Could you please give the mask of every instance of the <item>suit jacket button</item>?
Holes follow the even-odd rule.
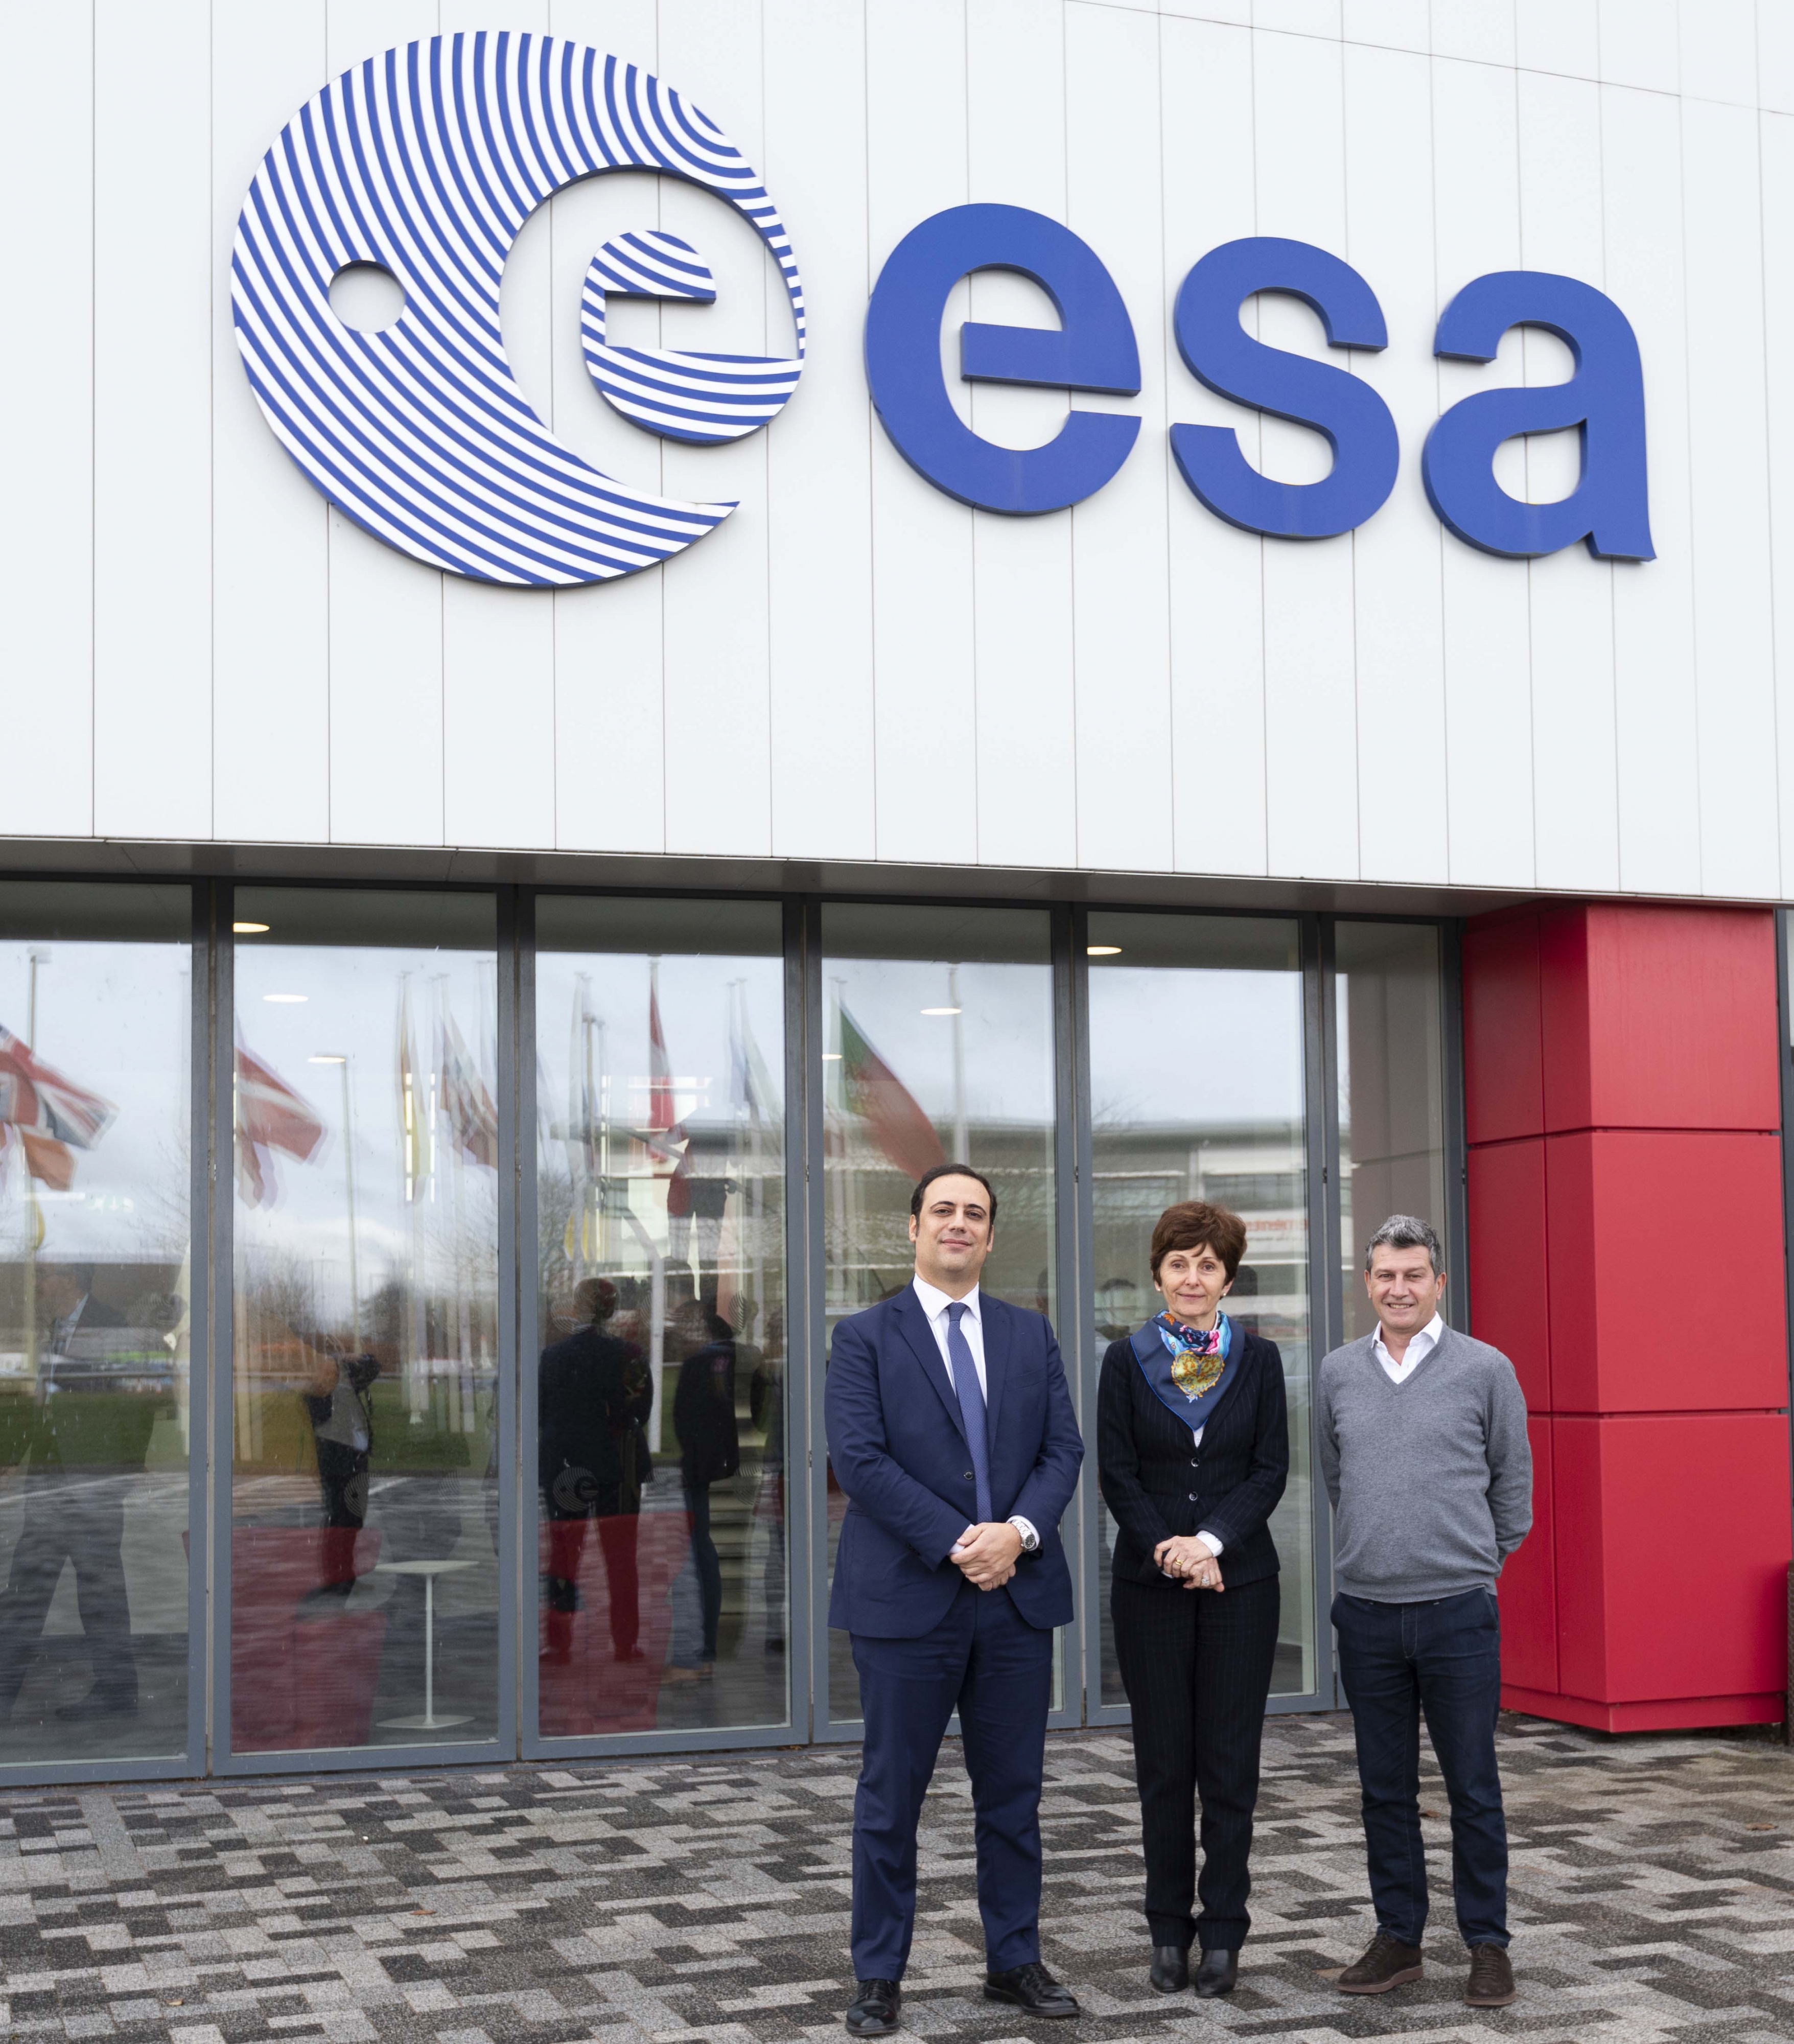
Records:
[[[1197,1501],[1197,1493],[1188,1493],[1189,1501],[1193,1502]]]
[[[969,1482],[975,1481],[974,1473],[968,1471],[964,1473],[963,1480]]]

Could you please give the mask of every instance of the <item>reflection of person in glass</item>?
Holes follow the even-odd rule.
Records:
[[[669,1666],[665,1678],[670,1683],[710,1679],[714,1672],[721,1606],[721,1566],[711,1530],[710,1485],[736,1474],[740,1459],[736,1400],[736,1353],[733,1327],[704,1301],[689,1301],[680,1313],[679,1331],[694,1346],[681,1366],[674,1402],[674,1423],[681,1450],[681,1479],[690,1530],[691,1556],[699,1589],[702,1635],[697,1667]]]
[[[93,1297],[90,1266],[40,1265],[36,1279],[38,1305],[51,1321],[41,1400],[20,1444],[29,1456],[24,1516],[0,1607],[0,1712],[13,1709],[39,1640],[66,1562],[73,1566],[77,1607],[94,1680],[86,1696],[58,1706],[55,1715],[65,1723],[134,1716],[139,1708],[138,1678],[123,1560],[124,1510],[131,1479],[144,1470],[158,1405],[157,1397],[119,1381],[111,1369],[109,1331],[123,1328],[122,1316]]]
[[[962,1165],[928,1171],[912,1193],[909,1232],[916,1257],[912,1283],[835,1327],[824,1392],[828,1453],[847,1496],[828,1620],[850,1634],[866,1727],[853,1833],[851,1949],[857,1984],[845,2025],[855,2036],[883,2036],[897,2030],[915,1921],[918,1819],[951,1716],[958,1708],[976,1819],[977,1889],[985,1947],[985,1996],[1043,2019],[1075,2019],[1080,2005],[1040,1961],[1041,1800],[1055,1629],[1073,1621],[1073,1585],[1058,1527],[1076,1487],[1084,1451],[1056,1339],[1045,1317],[981,1293],[978,1278],[993,1244],[997,1200],[985,1178]]]
[[[1147,1869],[1145,1910],[1153,1942],[1150,1984],[1166,1994],[1189,1985],[1189,1946],[1200,1947],[1196,1994],[1205,1999],[1232,1992],[1248,1919],[1248,1863],[1258,1783],[1261,1735],[1279,1631],[1279,1558],[1266,1523],[1288,1481],[1289,1444],[1284,1378],[1277,1347],[1228,1319],[1220,1307],[1239,1271],[1247,1232],[1239,1215],[1205,1202],[1188,1201],[1164,1211],[1151,1239],[1151,1276],[1165,1309],[1105,1352],[1098,1389],[1099,1488],[1119,1529],[1112,1560],[1112,1607],[1117,1658],[1130,1704]],[[1196,1798],[1201,1803],[1200,1914],[1194,1916]]]
[[[334,1384],[321,1395],[301,1393],[313,1431],[325,1528],[350,1534],[348,1540],[322,1543],[324,1580],[313,1596],[347,1596],[355,1585],[353,1535],[364,1527],[368,1507],[372,1438],[371,1387],[380,1374],[380,1362],[370,1354],[336,1361]]]
[[[652,1473],[642,1426],[652,1410],[649,1372],[638,1347],[604,1331],[617,1311],[617,1291],[608,1280],[589,1278],[575,1288],[575,1308],[584,1325],[542,1354],[539,1380],[539,1477],[547,1523],[548,1561],[545,1585],[548,1660],[563,1665],[570,1660],[574,1615],[581,1608],[578,1581],[589,1525],[596,1520],[608,1587],[611,1640],[617,1661],[640,1661],[636,1535],[642,1486]]]

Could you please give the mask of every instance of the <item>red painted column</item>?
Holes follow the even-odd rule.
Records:
[[[1774,927],[1771,911],[1600,905],[1510,912],[1471,923],[1463,946],[1471,1330],[1513,1358],[1527,1398],[1535,1462],[1535,1531],[1503,1574],[1504,1701],[1510,1708],[1611,1731],[1777,1721],[1784,1716],[1790,1525],[1788,1385]]]

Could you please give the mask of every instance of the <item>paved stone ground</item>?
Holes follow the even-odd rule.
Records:
[[[211,2044],[321,2038],[331,2044],[787,2044],[843,2037],[849,1829],[856,1753],[842,1750],[422,1774],[17,1792],[0,1799],[0,1934],[10,2034]],[[1255,1860],[1254,1933],[1231,2001],[1162,2000],[1147,1989],[1135,1812],[1126,1735],[1070,1733],[1049,1744],[1046,1954],[1089,2011],[1078,2025],[1039,2025],[982,2001],[968,1792],[951,1747],[924,1818],[923,1911],[905,2004],[909,2031],[924,2038],[1124,2044],[1165,2037],[1563,2040],[1563,2044],[1744,2044],[1794,2035],[1794,1754],[1764,1742],[1680,1735],[1613,1740],[1512,1719],[1502,1735],[1514,1850],[1514,1930],[1523,1998],[1509,2011],[1477,2015],[1459,2001],[1464,1960],[1439,1885],[1426,1981],[1382,2000],[1346,2000],[1326,1977],[1359,1950],[1369,1924],[1346,1719],[1281,1717],[1270,1728]],[[1436,1875],[1445,1873],[1445,1824],[1430,1821]],[[1423,1804],[1442,1814],[1443,1792],[1429,1773]]]

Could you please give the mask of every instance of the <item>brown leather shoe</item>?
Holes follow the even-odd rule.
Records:
[[[1507,1949],[1489,1942],[1471,1947],[1469,1973],[1464,1999],[1468,2006],[1481,2008],[1504,2007],[1514,2002],[1518,1996]]]
[[[1360,1959],[1342,1972],[1335,1983],[1339,1992],[1354,1994],[1378,1994],[1423,1977],[1422,1953],[1419,1948],[1404,1945],[1380,1928]]]

